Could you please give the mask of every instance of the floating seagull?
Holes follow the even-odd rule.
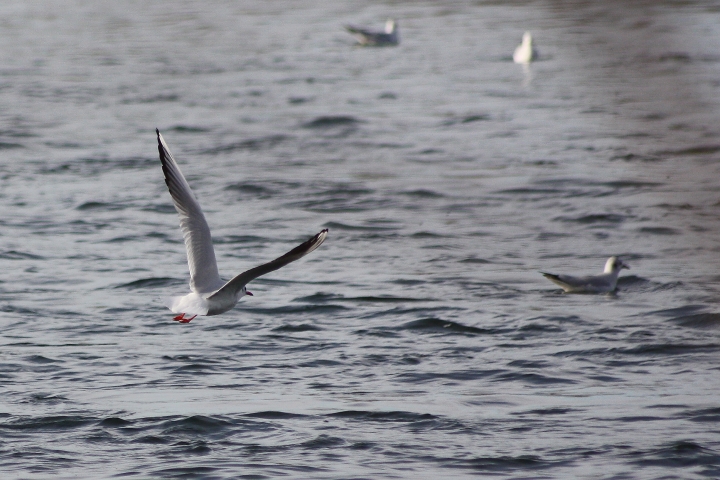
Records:
[[[220,314],[232,309],[244,295],[254,295],[246,289],[246,285],[256,278],[276,270],[308,254],[320,246],[328,235],[328,230],[324,229],[313,237],[279,258],[246,271],[236,276],[228,282],[221,280],[218,271],[209,227],[200,206],[160,133],[156,128],[159,155],[166,183],[180,218],[180,225],[185,242],[191,279],[190,283],[191,293],[184,296],[172,297],[166,301],[166,305],[173,313],[180,314],[173,319],[182,323],[188,323],[198,315],[207,316]],[[189,319],[186,314],[192,315]]]
[[[513,59],[515,63],[522,64],[527,64],[534,60],[538,59],[538,54],[537,50],[533,47],[532,42],[532,37],[530,32],[525,32],[523,36],[522,42],[515,50],[513,55]]]
[[[593,276],[577,277],[566,275],[558,275],[542,272],[540,273],[554,283],[558,285],[567,293],[598,293],[611,292],[615,290],[619,274],[621,269],[630,269],[630,267],[617,257],[613,256],[607,260],[603,274]]]
[[[360,27],[349,25],[345,26],[346,29],[357,38],[360,45],[365,46],[387,46],[398,45],[399,39],[398,25],[396,21],[391,19],[387,19],[384,31],[373,31]]]

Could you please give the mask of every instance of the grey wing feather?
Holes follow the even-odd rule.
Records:
[[[542,272],[541,272],[547,279],[560,286],[564,288],[574,288],[583,285],[584,280],[583,279],[567,275],[560,274],[560,275]]]
[[[158,149],[166,184],[173,200],[176,209],[180,217],[180,225],[186,246],[190,276],[190,287],[193,291],[202,293],[214,291],[222,283],[218,270],[210,230],[200,206],[168,148],[160,132],[156,129],[158,141]]]
[[[612,286],[612,279],[606,275],[579,277],[561,274],[559,275],[541,272],[543,276],[544,276],[554,283],[564,288],[579,289],[583,288],[589,291],[598,291],[608,289]]]
[[[236,292],[256,278],[276,270],[286,265],[299,259],[313,251],[323,243],[328,233],[328,229],[324,229],[307,241],[301,244],[282,256],[272,261],[246,271],[238,275],[228,282],[219,290],[208,298],[212,298],[229,289]]]
[[[351,25],[346,25],[345,28],[351,33],[363,35],[372,35],[373,33],[366,29],[359,27]]]

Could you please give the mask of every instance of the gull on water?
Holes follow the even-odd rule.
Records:
[[[179,314],[173,319],[182,323],[189,323],[196,315],[207,316],[220,314],[232,309],[244,295],[254,295],[246,289],[246,285],[256,278],[276,270],[307,255],[322,244],[329,231],[325,229],[279,258],[246,271],[225,282],[219,276],[210,230],[200,206],[158,129],[156,129],[159,155],[166,183],[180,218],[180,225],[185,243],[190,274],[190,287],[191,291],[188,295],[169,298],[165,305],[174,313]],[[186,313],[193,317],[185,317]]]
[[[545,277],[562,288],[567,293],[601,293],[615,291],[618,278],[621,269],[630,269],[630,267],[619,258],[614,255],[607,260],[603,274],[591,276],[578,277],[562,274],[558,275],[549,273],[540,272]]]
[[[392,19],[388,19],[386,22],[384,31],[374,31],[361,27],[350,25],[345,26],[346,29],[357,38],[359,45],[368,46],[387,46],[398,45],[399,39],[398,22]]]
[[[534,60],[538,59],[538,54],[537,50],[533,46],[533,42],[531,34],[529,31],[526,31],[523,36],[522,42],[515,50],[513,55],[513,59],[515,63],[522,64],[527,64]]]

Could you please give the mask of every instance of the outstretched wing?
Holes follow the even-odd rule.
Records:
[[[250,282],[256,278],[281,268],[286,265],[299,259],[308,254],[320,246],[324,241],[328,233],[328,229],[324,229],[307,241],[301,244],[282,256],[272,261],[246,271],[238,275],[224,285],[223,287],[208,298],[211,299],[216,296],[224,294],[229,290],[234,294]]]
[[[200,206],[182,173],[170,152],[168,147],[159,131],[156,128],[159,155],[166,183],[180,218],[180,224],[186,247],[190,277],[190,287],[194,292],[205,293],[214,291],[223,283],[219,275],[210,230]]]

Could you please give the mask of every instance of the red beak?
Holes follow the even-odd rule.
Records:
[[[248,291],[244,292],[247,294],[245,295],[254,296],[252,292]]]

